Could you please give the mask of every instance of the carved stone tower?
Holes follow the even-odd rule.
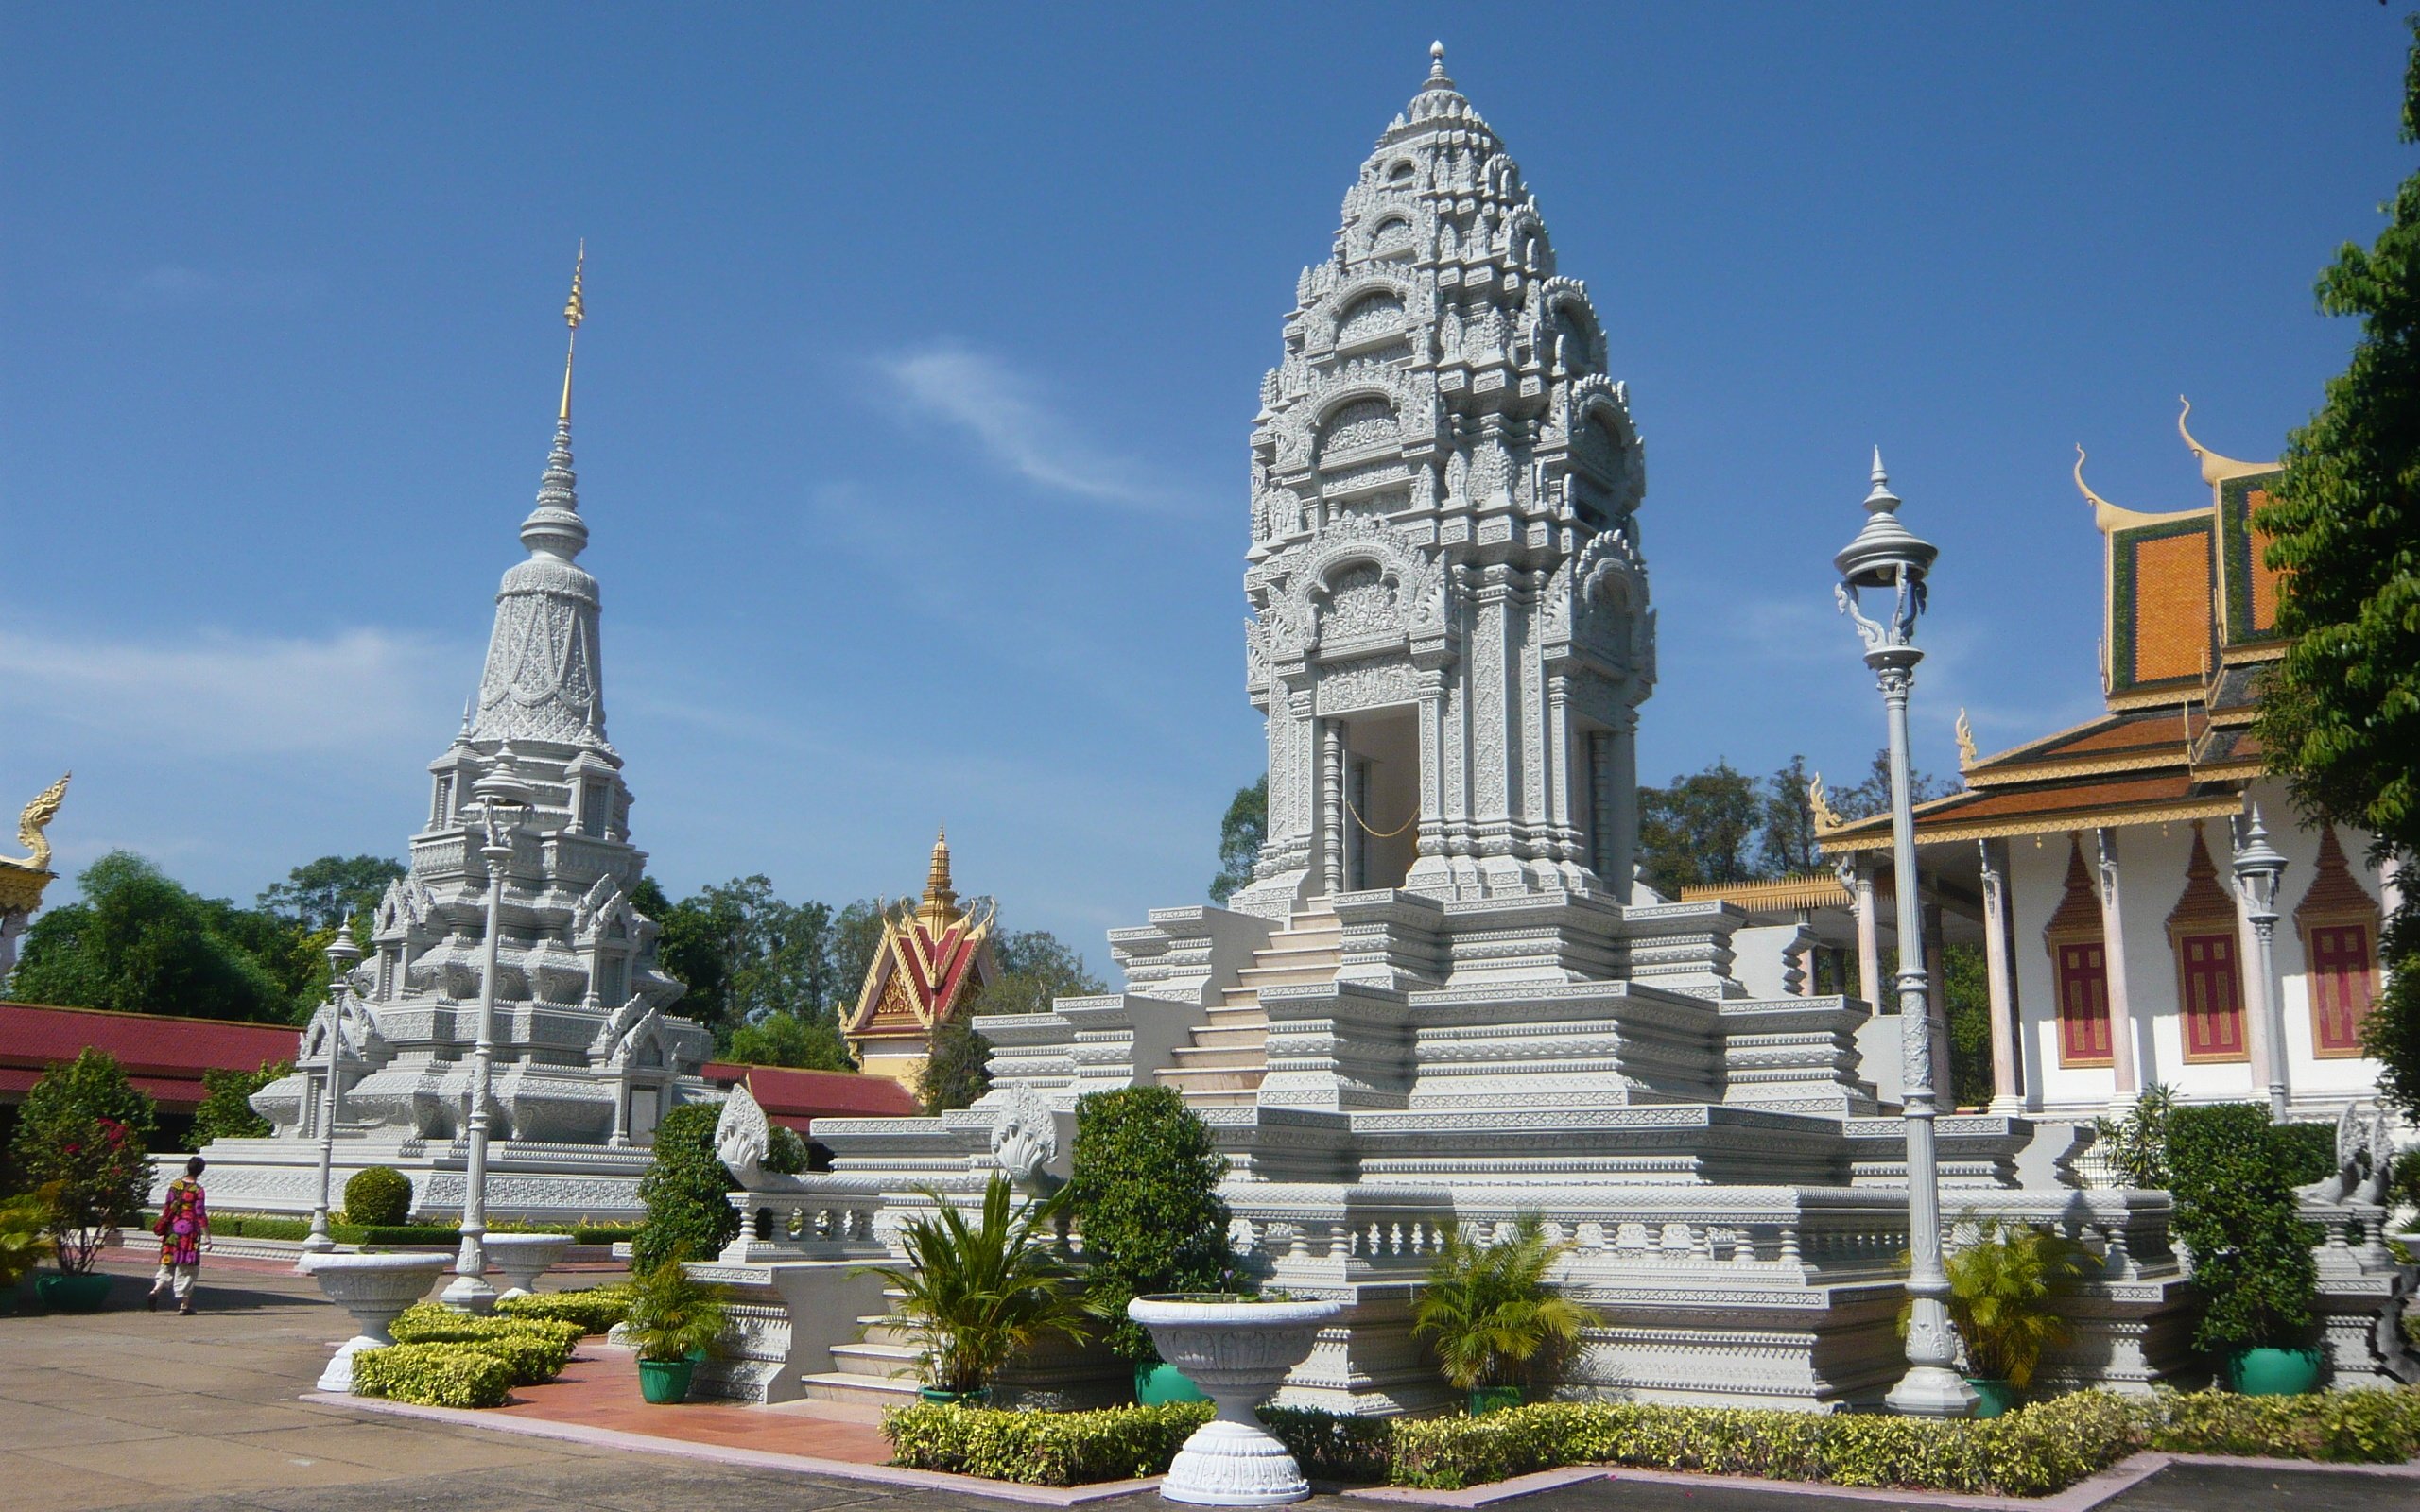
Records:
[[[1255,877],[1232,906],[1279,919],[1311,898],[1392,886],[1448,900],[1561,890],[1603,892],[1627,902],[1635,836],[1634,713],[1654,681],[1653,624],[1634,516],[1644,490],[1644,459],[1621,386],[1607,378],[1606,337],[1582,284],[1560,276],[1537,206],[1500,141],[1446,76],[1439,47],[1426,84],[1386,131],[1348,192],[1331,256],[1303,272],[1253,435],[1253,541],[1246,572],[1248,690],[1268,721],[1270,821]]]

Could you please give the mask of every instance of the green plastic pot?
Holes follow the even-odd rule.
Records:
[[[63,1273],[40,1276],[35,1282],[36,1292],[45,1307],[57,1312],[81,1314],[97,1313],[105,1306],[112,1283],[110,1276],[97,1273]]]
[[[2228,1358],[2226,1369],[2235,1392],[2248,1396],[2287,1396],[2307,1394],[2317,1389],[2321,1366],[2316,1350],[2260,1348],[2238,1351]]]
[[[960,1393],[928,1385],[917,1388],[920,1400],[932,1404],[981,1407],[989,1403],[990,1390],[987,1386]]]
[[[2021,1393],[2005,1378],[1964,1378],[1967,1384],[1977,1393],[1979,1400],[1973,1416],[1978,1418],[1996,1418],[2014,1409],[2021,1403]]]
[[[1173,1365],[1162,1362],[1150,1365],[1137,1365],[1134,1370],[1135,1400],[1142,1406],[1206,1400],[1206,1397],[1195,1383]]]
[[[1478,1386],[1469,1392],[1469,1411],[1472,1418],[1519,1407],[1524,1403],[1524,1394],[1520,1386]]]
[[[677,1404],[685,1400],[698,1362],[686,1357],[673,1360],[655,1360],[642,1359],[637,1363],[643,1400],[649,1404]]]

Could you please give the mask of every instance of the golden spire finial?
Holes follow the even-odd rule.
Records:
[[[579,244],[571,288],[562,315],[571,333],[567,340],[565,371],[559,420],[567,423],[570,414],[574,351],[576,347],[576,334],[584,318],[583,276],[584,266],[584,237]]]

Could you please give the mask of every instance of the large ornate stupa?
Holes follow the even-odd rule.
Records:
[[[418,1212],[458,1212],[463,1203],[473,1047],[476,1040],[489,878],[478,853],[479,807],[472,787],[484,773],[508,768],[534,790],[502,881],[488,1204],[492,1216],[631,1215],[652,1128],[674,1103],[715,1095],[696,1074],[713,1047],[703,1028],[664,1011],[684,989],[655,967],[656,924],[631,904],[647,858],[630,840],[631,793],[605,728],[597,580],[576,562],[589,538],[577,500],[571,451],[571,365],[567,356],[562,408],[535,506],[519,529],[528,556],[504,574],[479,691],[454,740],[433,764],[427,824],[411,838],[408,872],[380,901],[372,930],[373,953],[355,974],[358,1001],[347,1004],[336,1178],[371,1164],[391,1165],[413,1177]],[[330,1048],[330,1005],[305,1028],[298,1072],[261,1090],[252,1104],[276,1128],[269,1139],[216,1142],[209,1150],[213,1199],[223,1208],[307,1211],[317,1196],[316,1149]],[[565,318],[576,331],[583,313],[578,274]]]
[[[1554,1279],[1600,1314],[1561,1380],[1569,1392],[1821,1409],[1879,1401],[1905,1366],[1894,1327],[1908,1225],[1903,1124],[1861,1074],[1857,1035],[1870,1009],[1843,997],[1756,996],[1733,973],[1733,938],[1749,916],[1724,901],[1667,902],[1634,887],[1634,713],[1654,681],[1653,627],[1636,516],[1645,491],[1642,452],[1587,290],[1559,273],[1538,209],[1499,140],[1444,72],[1441,49],[1426,82],[1359,168],[1329,255],[1302,273],[1252,438],[1246,687],[1268,720],[1268,841],[1234,908],[1171,907],[1111,936],[1127,989],[973,1022],[994,1046],[994,1090],[969,1109],[934,1118],[818,1121],[834,1171],[794,1178],[762,1174],[735,1120],[724,1160],[746,1182],[744,1232],[705,1273],[741,1288],[745,1345],[709,1381],[733,1395],[897,1398],[914,1357],[891,1322],[835,1326],[874,1300],[854,1267],[892,1248],[901,1219],[1000,1170],[1033,1187],[1065,1174],[1081,1095],[1151,1084],[1177,1087],[1225,1150],[1236,1263],[1293,1294],[1345,1304],[1279,1400],[1374,1413],[1436,1406],[1446,1388],[1408,1333],[1411,1303],[1445,1233],[1502,1234],[1530,1212],[1571,1246]],[[2187,1300],[2161,1193],[2078,1190],[2059,1163],[2076,1136],[1999,1115],[1939,1119],[1945,1211],[1955,1226],[2007,1216],[2057,1224],[2096,1257],[2042,1379],[2138,1389],[2192,1373]],[[2372,1278],[2325,1294],[2338,1382],[2389,1380]],[[1011,1387],[1080,1398],[1080,1366],[1060,1360]]]

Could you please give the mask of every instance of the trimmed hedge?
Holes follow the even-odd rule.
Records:
[[[577,1325],[585,1333],[604,1333],[626,1319],[631,1305],[627,1287],[616,1285],[510,1297],[496,1303],[496,1316],[519,1320],[551,1320]]]
[[[1183,1402],[1070,1413],[1027,1412],[927,1404],[887,1410],[881,1429],[893,1445],[892,1465],[1024,1484],[1061,1486],[1163,1474],[1184,1441],[1214,1414],[1210,1402]]]
[[[364,1226],[333,1217],[329,1227],[330,1237],[339,1244],[380,1246],[405,1246],[455,1245],[459,1239],[458,1224],[451,1222]],[[271,1214],[213,1211],[210,1224],[214,1236],[294,1241],[309,1236],[309,1218]],[[153,1209],[143,1215],[147,1225],[158,1215]]]
[[[584,1331],[578,1323],[544,1318],[507,1316],[479,1317],[463,1315],[439,1304],[423,1302],[407,1310],[389,1327],[398,1344],[457,1344],[472,1346],[495,1356],[510,1367],[513,1384],[536,1384],[553,1379],[564,1367]]]
[[[343,1190],[343,1211],[348,1221],[359,1225],[400,1225],[408,1222],[414,1193],[410,1178],[390,1167],[372,1166],[359,1171],[347,1180]]]
[[[398,1344],[392,1347],[364,1350],[353,1356],[354,1393],[432,1406],[480,1408],[503,1405],[512,1382],[511,1368],[506,1362],[484,1350],[461,1344]]]
[[[1312,1411],[1263,1409],[1260,1416],[1315,1479],[1456,1490],[1569,1464],[1603,1464],[1840,1485],[2017,1496],[2045,1496],[2078,1483],[2141,1450],[2359,1463],[2399,1463],[2420,1454],[2420,1390],[2348,1390],[2292,1398],[2247,1398],[2213,1392],[2130,1398],[2105,1392],[2076,1392],[1990,1419],[1945,1421],[1865,1414],[1678,1407],[1638,1403],[1546,1402],[1468,1418],[1344,1418]],[[888,1411],[882,1422],[898,1465],[1028,1484],[1063,1486],[1163,1473],[1180,1444],[1211,1412],[1204,1402],[1075,1413],[1025,1413],[925,1404]]]

